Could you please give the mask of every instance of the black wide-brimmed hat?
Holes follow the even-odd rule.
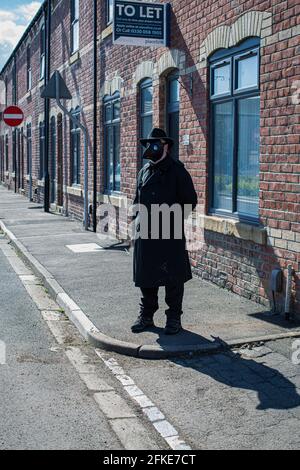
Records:
[[[140,139],[141,144],[145,147],[146,147],[148,143],[159,140],[163,140],[172,147],[174,145],[174,141],[172,138],[168,137],[166,133],[163,129],[157,128],[153,128],[147,139]]]

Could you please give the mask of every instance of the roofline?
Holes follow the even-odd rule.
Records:
[[[8,59],[3,67],[0,72],[0,75],[2,75],[9,64],[12,60],[18,50],[28,34],[34,25],[38,20],[42,14],[44,10],[47,0],[44,0],[41,5],[41,6],[28,26],[17,44]]]

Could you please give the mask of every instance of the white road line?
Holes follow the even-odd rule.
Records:
[[[108,355],[102,351],[97,349],[96,353],[102,360],[106,366],[119,381],[130,398],[138,404],[147,418],[159,434],[173,450],[191,450],[191,447],[186,444],[180,437],[176,429],[165,418],[163,414],[143,392],[139,387],[137,387],[133,379],[127,375],[123,369],[118,363],[115,358],[108,358]]]

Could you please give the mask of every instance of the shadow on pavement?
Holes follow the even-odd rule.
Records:
[[[128,251],[130,247],[130,245],[126,244],[125,245],[122,241],[121,243],[118,243],[110,244],[106,246],[102,246],[103,251],[104,250],[111,251]]]
[[[263,357],[259,363],[257,359],[245,359],[239,354],[230,353],[205,356],[202,361],[201,358],[185,359],[175,358],[171,361],[183,367],[192,369],[213,379],[218,382],[226,385],[229,387],[257,392],[257,398],[259,402],[256,410],[266,410],[270,409],[281,410],[293,409],[300,406],[300,396],[294,384],[279,371],[265,363]]]
[[[175,347],[179,345],[181,346],[194,345],[210,345],[213,343],[204,337],[193,332],[188,330],[182,330],[179,334],[172,336],[167,336],[164,332],[164,328],[158,327],[148,328],[147,331],[149,333],[154,333],[157,337],[156,342],[161,348],[170,347]],[[136,334],[134,335],[137,337],[140,335]]]
[[[278,326],[287,330],[299,329],[300,325],[300,321],[296,319],[290,320],[292,321],[287,321],[283,315],[279,314],[275,314],[269,311],[261,311],[263,312],[258,312],[250,314],[247,316]]]

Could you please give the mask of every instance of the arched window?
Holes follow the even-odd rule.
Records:
[[[151,79],[146,79],[141,82],[140,87],[140,107],[139,111],[140,119],[140,138],[148,138],[153,126],[153,84]]]
[[[71,143],[70,147],[71,155],[71,185],[80,185],[81,181],[81,133],[80,128],[71,121]],[[76,109],[71,111],[74,116],[80,121],[80,109],[78,106]]]
[[[26,144],[27,150],[27,175],[31,175],[32,169],[32,127],[30,122],[26,127],[26,137],[27,146]]]
[[[172,157],[178,159],[179,157],[179,136],[180,114],[180,93],[179,72],[175,71],[167,77],[167,131],[169,136],[174,139],[174,145],[171,151]]]
[[[17,129],[14,129],[12,133],[12,170],[15,176],[16,173],[17,155]]]
[[[1,181],[4,181],[4,159],[5,161],[4,154],[4,136],[0,136],[0,177]]]
[[[5,139],[5,164],[6,172],[10,171],[9,170],[9,139],[8,134],[6,134]]]
[[[210,59],[210,90],[211,112],[211,173],[210,196],[211,212],[247,220],[257,221],[259,212],[259,173],[260,129],[259,50],[259,39],[252,38],[233,48],[216,52]]]
[[[24,179],[25,175],[24,162],[24,128],[22,127],[20,131],[20,135],[19,137],[20,141],[19,150],[19,155],[20,164],[19,168],[20,180],[20,187],[23,191],[24,189]]]
[[[120,169],[120,95],[117,91],[113,96],[107,96],[104,100],[104,149],[106,173],[105,182],[105,189],[110,192],[113,191],[120,191],[121,188],[120,181],[121,172]]]

